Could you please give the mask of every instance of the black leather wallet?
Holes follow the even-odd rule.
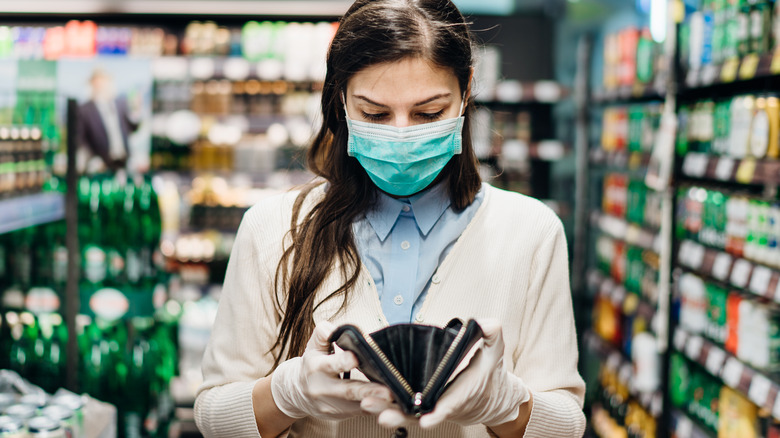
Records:
[[[453,319],[443,328],[433,326],[414,324],[397,324],[369,334],[364,334],[354,325],[343,325],[337,328],[330,337],[330,341],[342,348],[355,354],[359,363],[358,368],[369,380],[386,385],[392,392],[396,400],[405,412],[418,417],[433,410],[436,402],[443,393],[457,368],[477,341],[482,337],[482,329],[473,319],[464,324],[459,319]]]

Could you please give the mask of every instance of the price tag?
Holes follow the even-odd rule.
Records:
[[[679,415],[677,418],[677,423],[675,429],[675,436],[682,438],[689,438],[693,436],[694,425],[690,419],[683,415]]]
[[[686,345],[687,337],[687,332],[678,328],[675,332],[673,342],[675,347],[677,351],[683,352]]]
[[[632,379],[633,369],[632,365],[629,363],[625,363],[621,365],[618,373],[618,377],[621,383],[625,385],[629,383]]]
[[[619,353],[615,352],[611,354],[607,360],[606,366],[609,371],[615,372],[618,368],[620,365],[621,361],[622,361]]]
[[[774,297],[775,302],[776,302],[780,303],[780,283],[779,281],[775,291],[775,299]]]
[[[752,378],[748,393],[748,398],[760,407],[764,407],[767,403],[767,399],[771,388],[771,381],[761,374],[755,374]]]
[[[780,420],[780,393],[779,391],[776,400],[775,398],[774,405],[772,411],[772,416],[776,419]]]
[[[690,153],[686,155],[685,160],[683,164],[683,173],[691,177],[698,178],[702,178],[706,173],[708,160],[706,155],[701,154],[697,153]]]
[[[690,258],[691,248],[691,240],[683,240],[680,244],[680,248],[677,254],[677,262],[684,266],[688,266],[688,259]]]
[[[709,85],[713,84],[718,77],[719,67],[712,64],[707,64],[709,65],[704,66],[701,77],[701,85]],[[735,72],[736,75],[736,69]]]
[[[700,270],[702,266],[705,254],[705,248],[701,245],[693,243],[691,247],[690,260],[690,267],[695,270]]]
[[[688,341],[686,345],[685,350],[686,354],[693,360],[698,362],[700,359],[703,346],[703,340],[701,336],[693,335]]]
[[[618,305],[623,303],[625,299],[626,295],[626,291],[624,287],[619,285],[612,290],[611,297],[613,303]]]
[[[724,382],[729,386],[733,388],[737,388],[740,382],[744,368],[743,364],[737,359],[733,357],[729,357],[726,361],[722,374],[722,378]]]
[[[739,288],[743,289],[747,287],[749,279],[753,266],[751,263],[744,259],[737,259],[734,264],[731,275],[731,284]]]
[[[780,47],[778,47],[774,52],[770,68],[770,72],[773,74],[780,74]]]
[[[641,234],[642,230],[634,224],[629,224],[626,230],[625,241],[633,245],[638,245],[640,242]]]
[[[718,161],[717,166],[715,172],[715,178],[722,181],[731,181],[735,163],[734,159],[727,157],[721,157]]]
[[[739,63],[739,58],[734,57],[727,60],[723,65],[721,71],[721,81],[725,83],[732,82],[736,79],[740,62]]]
[[[707,169],[709,160],[707,155],[703,154],[695,154],[694,159],[694,163],[692,166],[692,172],[690,176],[698,178],[703,178],[706,174]]]
[[[716,256],[711,275],[716,279],[720,281],[726,281],[730,272],[731,267],[732,263],[732,257],[728,253],[722,252],[718,252]]]
[[[707,358],[705,366],[708,371],[715,376],[719,375],[725,361],[726,357],[726,353],[721,349],[715,346],[711,346]]]
[[[739,78],[743,80],[747,80],[755,77],[760,58],[757,54],[753,53],[746,56],[742,61],[739,71]]]
[[[697,86],[698,84],[699,75],[697,70],[689,70],[686,74],[686,84],[689,88],[693,88]]]
[[[742,160],[737,170],[736,177],[737,182],[744,184],[748,184],[752,182],[755,174],[756,166],[756,161],[750,157],[746,159]]]
[[[769,290],[769,285],[772,275],[772,271],[768,268],[764,266],[755,266],[751,277],[749,289],[756,294],[764,296],[771,295]]]

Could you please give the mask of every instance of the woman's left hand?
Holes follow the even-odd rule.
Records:
[[[419,418],[419,425],[423,428],[432,428],[446,421],[453,422],[464,425],[483,424],[489,427],[506,423],[517,419],[520,411],[520,406],[530,400],[530,392],[520,378],[509,372],[504,365],[504,344],[501,326],[496,320],[479,320],[484,336],[484,345],[474,356],[468,366],[451,384],[438,401],[433,411]],[[380,425],[392,428],[407,425],[413,420],[404,414],[396,407],[390,407],[378,400],[367,399],[362,402],[363,409],[379,414],[378,421]]]

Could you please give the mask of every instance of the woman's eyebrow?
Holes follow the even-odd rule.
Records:
[[[414,104],[413,107],[424,105],[439,99],[451,96],[451,93],[444,93],[436,95],[419,102]],[[360,95],[353,95],[354,98],[362,100],[372,105],[383,108],[388,108],[390,106],[376,102],[364,96]]]

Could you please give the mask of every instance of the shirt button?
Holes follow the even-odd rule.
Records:
[[[400,295],[398,295],[394,297],[394,300],[393,300],[396,305],[402,305],[404,300],[402,296]]]
[[[439,284],[441,280],[439,275],[438,274],[434,274],[431,280],[433,284]]]
[[[402,208],[403,211],[405,212],[409,212],[411,210],[410,206],[406,205],[405,204]]]
[[[408,250],[410,247],[410,243],[407,241],[403,241],[401,244],[401,248],[404,250]]]
[[[422,313],[418,313],[415,318],[416,321],[419,322],[423,322],[424,320],[423,314]]]

